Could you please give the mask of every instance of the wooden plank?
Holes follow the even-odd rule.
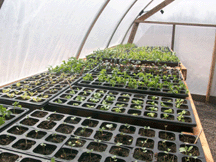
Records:
[[[185,23],[171,22],[167,22],[153,21],[147,21],[139,20],[135,20],[135,22],[140,23],[145,23],[156,24],[171,25],[178,25],[187,26],[191,26],[206,27],[216,27],[216,24],[205,24],[191,23]]]
[[[172,31],[172,36],[171,49],[174,50],[174,46],[175,38],[175,29],[176,25],[174,23]]]
[[[190,92],[188,93],[189,97],[186,98],[189,100],[190,100],[192,109],[195,117],[195,120],[197,124],[197,126],[193,128],[193,133],[194,135],[198,135],[200,133],[201,129],[203,129],[201,122],[199,118],[198,113],[197,111],[194,103]],[[204,153],[205,157],[207,162],[214,162],[213,157],[210,150],[206,137],[204,132],[203,130],[200,136],[200,139],[201,143]],[[184,82],[185,84],[187,88],[188,88],[188,87],[185,81]]]
[[[2,5],[4,1],[5,0],[0,0],[0,10],[2,6]]]
[[[134,23],[134,21],[138,18],[140,13],[139,13],[132,22],[125,33],[123,38],[121,42],[122,45],[130,29]],[[143,11],[154,1],[152,0],[151,0],[143,9],[142,11]]]
[[[215,35],[215,39],[214,48],[212,56],[212,59],[210,71],[209,80],[207,88],[206,97],[206,102],[209,102],[209,99],[211,91],[212,84],[214,75],[216,60],[216,32]]]
[[[164,0],[163,2],[156,6],[145,14],[137,19],[137,20],[141,20],[143,21],[145,20],[160,10],[175,0]],[[136,19],[132,29],[131,33],[128,40],[128,43],[133,43],[135,37],[139,24],[139,22],[136,22]]]
[[[137,20],[142,21],[146,20],[148,18],[154,14],[159,11],[166,6],[173,2],[175,0],[165,0],[159,4],[145,14],[137,19]]]
[[[187,69],[181,62],[180,64],[180,69],[182,73],[184,80],[188,79],[187,78]]]
[[[136,34],[139,24],[140,23],[134,23],[131,33],[128,40],[129,41],[127,42],[132,44],[134,40]]]

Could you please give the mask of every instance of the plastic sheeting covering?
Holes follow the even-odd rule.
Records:
[[[195,94],[206,95],[207,88],[208,84],[210,70],[212,55],[213,51],[215,30],[212,28],[189,27],[188,27],[178,26],[176,28],[176,33],[175,46],[174,50],[177,54],[177,55],[184,65],[188,70],[187,79],[187,83],[191,92],[191,93]]]
[[[0,85],[46,70],[48,65],[54,66],[61,63],[61,61],[76,55],[78,49],[89,27],[99,10],[106,0],[60,0],[33,0],[29,1],[23,0],[5,0],[0,12]],[[175,51],[183,63],[188,69],[188,77],[187,82],[192,93],[205,95],[209,75],[211,58],[213,47],[215,30],[211,28],[183,27],[179,25],[176,29]],[[210,23],[215,24],[216,17],[216,13],[215,9],[216,1],[212,0],[196,0],[176,0],[162,10],[166,11],[163,15],[159,12],[152,16],[147,20],[160,21],[166,21],[204,23]],[[123,15],[135,0],[111,0],[99,18],[92,30],[85,44],[80,57],[82,58],[94,50],[105,48],[113,31]],[[143,24],[139,26],[135,41],[139,46],[144,45],[152,46],[157,45],[170,47],[171,41],[172,26],[166,25],[161,25]],[[113,38],[110,45],[111,46],[121,43],[126,31],[140,11],[150,1],[142,1],[138,0],[122,21]],[[215,72],[211,94],[216,96],[216,70]],[[152,4],[144,11],[148,11],[164,0],[154,0]],[[126,44],[131,28],[124,42]]]
[[[134,1],[135,0],[126,0],[128,1],[122,0],[111,0],[102,13],[98,19],[91,32],[87,40],[80,56],[80,58],[84,58],[86,54],[88,54],[92,52],[94,50],[100,49],[104,49],[106,46],[109,40],[110,36],[118,23],[122,16]]]
[[[135,38],[134,41],[138,46],[166,46],[171,47],[172,28],[172,26],[168,25],[158,25],[144,24],[140,24],[140,26],[139,30],[138,30]],[[144,33],[146,34],[143,34]]]
[[[100,8],[104,4],[105,0],[61,0],[33,0],[29,1],[23,0],[5,0],[0,11],[0,70],[0,85],[37,73],[47,70],[48,65],[56,65],[61,63],[61,61],[75,55],[87,30]]]
[[[140,1],[138,0],[127,14],[119,26],[111,42],[110,46],[113,46],[121,43],[125,34],[129,27],[136,17],[140,12],[149,2],[150,1]],[[129,31],[128,33],[130,33]]]
[[[175,43],[174,51],[178,54],[177,55],[188,70],[187,83],[192,94],[206,95],[212,56],[215,36],[215,28],[180,26],[176,26]],[[216,12],[214,6],[216,5],[216,1],[211,0],[203,1],[199,0],[195,2],[192,0],[183,0],[174,2],[169,5],[163,9],[164,11],[163,15],[159,12],[146,20],[151,21],[180,22],[197,23],[209,23],[216,24]],[[135,43],[140,46],[151,45],[156,45],[171,46],[172,25],[140,24],[134,42]],[[216,96],[216,73],[215,71],[211,93],[212,96]]]

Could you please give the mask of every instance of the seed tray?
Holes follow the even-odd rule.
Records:
[[[6,145],[0,145],[0,147],[4,147],[5,149],[22,152],[27,154],[45,158],[50,158],[55,156],[61,148],[66,148],[70,149],[72,146],[67,146],[69,141],[76,138],[81,129],[85,129],[86,132],[92,132],[87,136],[82,136],[85,134],[79,134],[81,140],[90,141],[85,143],[82,147],[77,148],[73,145],[73,150],[78,151],[82,151],[82,153],[87,151],[89,142],[96,142],[92,140],[102,140],[101,142],[107,145],[109,145],[105,151],[104,150],[106,158],[110,147],[115,147],[119,142],[123,144],[122,146],[130,150],[129,157],[127,157],[126,161],[131,161],[140,160],[132,157],[136,149],[142,149],[143,146],[147,148],[146,150],[152,154],[152,156],[159,153],[163,153],[168,150],[159,149],[159,146],[164,142],[167,146],[174,145],[175,150],[168,153],[177,157],[177,161],[180,162],[183,157],[190,157],[179,152],[179,147],[192,146],[200,154],[196,156],[200,161],[205,162],[204,154],[202,148],[200,140],[195,144],[192,143],[196,140],[196,136],[186,135],[181,133],[151,128],[147,126],[143,127],[102,120],[91,118],[82,117],[78,116],[39,110],[34,110],[30,115],[20,120],[16,125],[12,126],[0,134],[0,138],[3,139],[7,137],[13,138],[13,140],[10,144]],[[30,151],[35,149],[40,143],[44,143],[56,146],[52,154],[46,156],[32,152]],[[21,139],[33,140],[37,143],[29,150],[21,151],[12,146]],[[51,142],[45,141],[49,136],[54,134],[61,135],[66,137],[62,142],[58,144]],[[37,127],[43,122],[50,118],[52,118],[52,121],[56,123],[54,127],[49,129],[49,130]],[[35,130],[46,133],[43,137],[41,137],[38,141],[26,135]],[[57,131],[58,128],[63,126],[62,124],[66,125],[73,128],[72,132],[67,134],[63,133]],[[18,128],[20,129],[24,127],[27,129],[23,134],[19,135],[15,135],[11,133],[11,129]],[[130,144],[126,144],[127,140],[123,139],[123,141],[116,141],[119,135],[126,136],[130,136],[132,140]],[[101,133],[100,128],[103,128],[103,133],[102,137],[110,134],[111,136],[109,140],[103,140],[97,136],[98,132]],[[27,126],[23,124],[23,121],[30,118],[36,120],[33,126]],[[147,140],[147,145],[143,145],[141,141],[145,141]],[[117,156],[117,158],[124,160],[124,157]],[[79,152],[76,157],[83,156]],[[156,161],[156,157],[152,157],[152,161]],[[96,151],[91,152],[96,154]],[[131,153],[131,147],[133,150]],[[109,126],[112,124],[112,127]]]
[[[132,149],[129,147],[121,146],[117,146],[114,144],[112,144],[104,142],[96,142],[93,140],[85,138],[81,138],[79,139],[73,137],[73,136],[67,141],[74,140],[79,141],[83,141],[84,143],[84,145],[80,147],[81,146],[75,147],[77,146],[70,147],[66,142],[65,144],[56,154],[56,155],[61,152],[63,152],[62,149],[65,152],[70,153],[71,150],[73,150],[73,153],[76,154],[74,158],[69,160],[64,160],[61,158],[55,158],[59,161],[70,162],[71,160],[80,162],[84,160],[83,157],[86,156],[87,158],[87,162],[90,158],[90,154],[88,153],[91,149],[89,148],[94,147],[96,146],[94,145],[99,145],[100,149],[101,149],[100,151],[96,150],[93,149],[91,152],[91,158],[99,157],[100,158],[100,162],[110,162],[110,158],[115,157],[118,161],[123,162],[131,161],[131,159]],[[116,148],[124,150],[127,152],[128,156],[121,156],[112,154],[112,152],[111,152],[113,148]]]
[[[133,60],[127,59],[107,58],[102,58],[102,61],[105,62],[116,63],[120,64],[125,61],[127,61],[130,63],[128,64],[137,65],[163,65],[167,64],[166,65],[171,67],[175,67],[180,65],[180,62],[158,62],[154,61],[142,60]],[[92,56],[93,57],[88,57],[92,59],[96,59],[96,57]]]
[[[91,74],[92,78],[91,79],[93,80],[86,80],[82,79],[84,78],[83,76],[80,81],[77,82],[77,85],[84,86],[99,88],[103,88],[111,90],[127,91],[137,93],[144,93],[160,95],[164,96],[177,97],[186,98],[188,95],[186,91],[185,86],[182,80],[173,80],[167,79],[169,80],[163,80],[163,78],[159,76],[158,80],[157,87],[153,87],[155,86],[154,80],[152,80],[153,82],[149,87],[145,85],[140,85],[140,81],[141,83],[145,82],[149,82],[144,84],[150,84],[152,78],[148,78],[146,74],[147,79],[146,77],[145,81],[143,77],[134,77],[133,75],[125,76],[122,74],[109,74],[105,73],[102,77],[106,76],[106,78],[110,77],[110,83],[105,81],[106,80],[101,80],[101,75],[98,73],[91,73],[87,74],[86,75],[85,77],[89,77],[89,74]],[[118,77],[122,77],[127,79],[123,82],[123,80],[117,82]],[[169,91],[169,86],[172,86],[173,91]],[[179,93],[174,93],[175,90],[179,91],[177,92]],[[131,79],[131,83],[127,80]],[[163,86],[159,88],[159,84]]]
[[[82,87],[73,85],[72,88],[75,90],[68,89],[63,92],[50,101],[49,104],[53,106],[69,108],[74,109],[82,109],[84,110],[98,112],[98,113],[102,112],[107,114],[116,115],[119,117],[123,117],[126,116],[131,118],[144,120],[156,121],[162,122],[166,124],[171,124],[184,126],[191,127],[195,127],[196,125],[195,119],[193,113],[191,106],[190,101],[185,99],[173,98],[168,97],[154,96],[145,94],[127,93],[123,92],[100,89],[94,88]],[[155,113],[153,118],[149,113]],[[78,102],[77,98],[83,99]],[[181,113],[185,110],[185,114]],[[71,94],[72,91],[75,94]],[[60,99],[61,103],[58,102]],[[182,117],[178,117],[181,115]],[[185,120],[185,122],[181,121]]]
[[[67,86],[69,85],[61,83],[59,84],[51,85],[45,89],[43,90],[39,89],[41,88],[36,89],[33,93],[35,93],[34,95],[30,96],[27,98],[23,99],[22,96],[25,93],[23,92],[22,92],[18,95],[16,95],[12,98],[7,97],[5,93],[0,93],[0,102],[4,103],[11,104],[17,101],[18,102],[23,105],[27,107],[31,106],[38,107],[42,107],[47,104],[47,103],[50,99],[54,97],[59,93],[60,93],[69,87]],[[36,98],[40,98],[40,101],[34,101],[33,98],[38,99]],[[10,90],[10,93],[13,93],[13,90]],[[1,92],[1,88],[0,90]]]
[[[6,109],[11,111],[12,114],[11,114],[9,118],[6,117],[5,123],[1,125],[0,126],[0,130],[3,130],[1,129],[7,126],[11,123],[15,121],[19,118],[25,114],[30,110],[26,108],[22,108],[22,109],[18,107],[8,106],[10,105],[3,105],[5,104],[1,105],[6,108]],[[0,117],[2,117],[1,114]]]
[[[58,129],[67,118],[72,116],[58,113],[53,113],[46,111],[35,110],[28,116],[22,119],[14,125],[9,128],[0,134],[0,138],[4,141],[8,141],[11,142],[5,145],[3,145],[1,141],[0,143],[0,147],[10,150],[25,154],[32,156],[41,157],[45,159],[51,159],[51,158],[56,156],[63,149],[70,149],[71,147],[65,145],[74,137],[76,136],[71,132],[67,134],[59,132],[54,128]],[[58,121],[54,121],[57,123],[55,127],[49,130],[44,129],[36,127],[38,126],[50,116],[51,115],[59,115],[63,118]],[[53,151],[50,155],[44,155],[36,153],[35,151],[39,149],[43,149],[41,145],[42,143],[46,144],[47,147],[52,147]],[[80,151],[79,152],[76,157],[76,159],[77,159],[82,156],[82,154],[88,151],[87,148],[83,147],[79,149],[72,149],[76,152]],[[50,141],[46,141],[51,137],[54,137],[61,136],[65,138],[59,143],[55,143]],[[22,143],[27,143],[33,142],[30,148],[26,150],[15,148],[18,145],[22,146]],[[22,123],[27,119],[31,119],[37,120],[34,126],[28,126]],[[42,112],[47,113],[44,117],[40,118],[31,115],[38,111]],[[69,126],[73,127],[73,129],[79,129],[82,123],[74,125],[76,124],[65,123]],[[10,131],[15,130],[23,130],[21,134],[15,134]],[[40,137],[40,139],[32,138],[35,137],[32,133],[36,134],[35,130],[39,131],[37,137]],[[106,150],[110,149],[115,144],[107,143],[105,144],[109,147]],[[92,138],[88,138],[84,140],[88,142],[87,143],[93,142]],[[112,155],[107,152],[106,152],[102,159],[106,158],[106,156]],[[78,117],[77,118],[81,119],[80,123],[88,118]],[[121,148],[125,148],[130,152],[127,154],[131,154],[131,149],[123,147]],[[69,161],[56,158],[57,160],[62,161]],[[127,161],[128,157],[121,157]]]
[[[71,82],[71,84],[75,84],[79,79],[80,76],[73,76],[76,74],[62,73],[41,73],[18,82],[6,87],[0,88],[0,102],[2,103],[11,104],[16,101],[20,102],[23,105],[27,107],[32,107],[30,106],[36,107],[36,108],[45,106],[49,100],[69,87],[68,82]],[[31,83],[35,83],[39,81],[41,85],[34,86],[32,87]],[[17,85],[17,83],[20,83],[24,85]],[[33,99],[37,99],[38,98],[41,100],[39,101]],[[90,72],[95,69],[93,67],[93,69],[88,72]],[[22,89],[25,88],[25,90]],[[13,96],[8,96],[11,95]]]
[[[155,76],[159,76],[165,80],[173,80],[174,76],[181,80],[183,80],[182,74],[181,74],[180,70],[175,68],[161,67],[160,66],[156,67],[148,66],[130,65],[126,65],[112,64],[106,63],[104,64],[99,64],[98,68],[97,68],[92,72],[97,73],[99,73],[102,69],[106,69],[106,71],[108,74],[112,74],[114,70],[118,69],[121,73],[122,72],[126,71],[128,75],[132,75],[132,76],[136,75],[141,72],[147,74],[145,73],[151,74]],[[164,79],[163,77],[164,75]]]
[[[16,152],[12,151],[4,150],[5,149],[0,149],[0,161],[5,162],[7,162],[4,160],[11,161],[9,160],[14,160],[16,162],[50,162],[50,160],[39,158],[31,156]]]

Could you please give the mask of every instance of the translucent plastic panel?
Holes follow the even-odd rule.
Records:
[[[172,28],[172,26],[170,25],[160,25],[144,24],[140,24],[136,35],[134,41],[135,44],[139,46],[166,46],[171,47]]]
[[[149,2],[150,1],[137,1],[131,9],[127,14],[119,26],[111,42],[110,46],[115,46],[113,45],[119,44],[121,43],[123,38],[125,35],[125,34],[129,27],[136,17],[140,12]]]
[[[94,50],[101,49],[105,48],[109,40],[109,38],[118,22],[121,18],[122,16],[132,3],[135,0],[126,0],[128,1],[122,0],[111,0],[100,16],[92,30],[87,40],[80,56],[80,58],[84,58],[86,54],[88,54],[92,52]]]
[[[210,23],[215,24],[216,22],[216,9],[215,11],[216,1],[214,0],[195,0],[197,1],[191,0],[175,0],[175,1],[171,3],[166,7],[162,10],[164,10],[164,14],[160,14],[162,13],[158,12],[146,20],[161,21],[167,21],[182,22],[186,22],[193,23],[191,22],[198,23]]]
[[[0,11],[0,65],[0,85],[36,73],[46,70],[49,65],[54,65],[58,64],[63,60],[75,55],[85,33],[101,7],[105,0],[61,0],[33,0],[29,1],[23,0],[5,0],[5,1]]]
[[[176,29],[176,38],[174,51],[175,51],[182,62],[186,67],[188,71],[187,78],[187,83],[192,94],[196,94],[205,95],[206,93],[209,77],[213,48],[214,43],[215,29],[213,28],[193,27],[189,27],[177,26]]]

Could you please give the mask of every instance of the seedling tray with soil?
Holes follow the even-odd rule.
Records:
[[[41,73],[41,74],[34,76],[6,87],[0,88],[0,102],[7,104],[11,104],[15,102],[16,101],[20,103],[22,105],[28,107],[40,108],[46,105],[48,101],[69,87],[69,84],[74,84],[80,79],[78,78],[82,75],[77,74],[61,73]],[[25,86],[25,84],[39,84],[39,82],[44,84],[38,86],[34,86],[33,90],[31,85]],[[36,79],[41,78],[38,80]]]
[[[178,66],[179,64],[179,60],[175,53],[171,51],[166,47],[142,47],[122,48],[117,46],[117,47],[101,50],[94,51],[94,53],[90,55],[87,56],[87,59],[96,59],[101,60],[105,62],[105,61],[121,63],[126,61],[132,64],[138,64],[136,63],[143,64],[158,64],[162,65],[165,64],[169,66]]]
[[[0,91],[0,102],[3,103],[7,104],[11,104],[17,101],[18,102],[22,105],[27,107],[31,106],[36,107],[43,107],[48,101],[59,93],[60,93],[64,90],[69,87],[67,80],[71,83],[73,83],[77,81],[76,79],[80,77],[76,76],[71,76],[68,74],[64,74],[66,75],[62,78],[61,79],[62,75],[57,76],[52,74],[51,73],[50,78],[48,74],[45,78],[49,77],[48,81],[43,81],[46,82],[46,83],[33,89],[34,90],[21,86],[22,85],[16,86],[17,83],[14,85],[9,86],[1,88]],[[49,80],[52,78],[52,81]],[[42,76],[42,75],[43,74],[39,75]]]
[[[157,121],[162,122],[166,124],[172,124],[191,127],[197,126],[195,120],[191,106],[190,101],[185,99],[165,97],[159,96],[154,96],[145,94],[129,93],[102,89],[92,88],[77,86],[73,85],[72,89],[68,89],[50,101],[49,104],[53,106],[61,108],[62,107],[74,109],[92,111],[100,113],[102,112],[108,114],[115,115],[119,117],[124,117],[126,116],[135,119],[148,120],[153,121]]]
[[[1,129],[7,126],[11,123],[12,123],[25,114],[30,110],[26,108],[21,108],[14,106],[4,105],[4,104],[2,105],[1,103],[0,108],[0,130],[3,130]]]
[[[176,68],[172,68],[165,66],[152,66],[134,65],[123,65],[112,63],[102,63],[104,64],[99,64],[98,68],[97,68],[93,71],[99,73],[102,69],[106,69],[106,70],[108,74],[112,74],[114,72],[118,69],[121,73],[122,72],[126,71],[128,75],[136,75],[141,72],[144,73],[153,74],[151,75],[156,76],[158,75],[164,79],[164,80],[169,79],[173,80],[175,77],[176,81],[177,79],[181,79],[182,81],[182,76],[180,70]]]
[[[0,149],[0,161],[3,162],[50,162],[50,160],[40,158],[34,157],[36,156],[31,156],[24,154],[12,151],[4,150],[5,149]]]
[[[104,158],[116,156],[117,159],[121,159],[124,161],[134,161],[138,160],[141,161],[147,158],[153,159],[154,162],[158,158],[171,159],[174,157],[178,162],[186,160],[189,158],[193,159],[197,157],[197,161],[205,162],[203,151],[201,145],[200,140],[195,144],[193,144],[196,138],[196,136],[187,135],[175,132],[169,131],[164,130],[151,128],[147,126],[143,127],[96,119],[89,117],[84,117],[78,116],[39,110],[36,110],[0,134],[0,139],[7,139],[8,143],[0,144],[2,148],[23,153],[34,156],[45,158],[50,158],[54,157],[61,160],[59,161],[77,159],[80,161],[87,159],[91,153],[102,162]],[[125,151],[119,153],[119,148],[123,149]],[[142,155],[144,151],[148,155]]]
[[[138,93],[144,93],[160,95],[174,97],[179,97],[184,98],[188,96],[188,91],[184,83],[181,79],[166,76],[152,75],[151,73],[147,73],[139,72],[138,74],[134,75],[128,74],[126,71],[122,72],[118,69],[114,71],[110,74],[106,70],[105,68],[98,73],[94,73],[94,72],[86,74],[77,84],[81,86],[85,86],[97,88],[103,88],[111,90],[111,89],[115,90],[131,92]]]

